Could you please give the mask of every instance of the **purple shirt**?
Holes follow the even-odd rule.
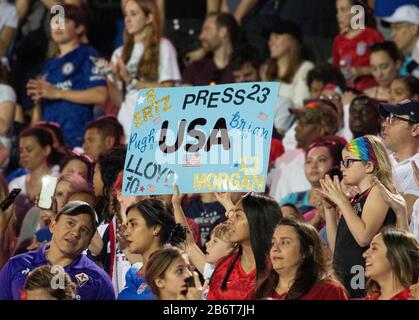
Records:
[[[86,256],[82,254],[70,264],[63,268],[70,276],[72,280],[77,286],[76,300],[114,300],[115,296],[112,282],[108,274]],[[0,273],[0,300],[21,300],[24,296],[24,286],[28,273],[39,266],[45,265],[50,263],[45,256],[45,251],[49,245],[45,245],[40,250],[22,254],[12,257],[5,265]]]

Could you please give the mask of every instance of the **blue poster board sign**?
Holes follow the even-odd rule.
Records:
[[[210,86],[146,89],[140,90],[134,113],[124,170],[123,195],[148,195],[173,193],[173,184],[177,183],[182,193],[196,193],[220,191],[239,192],[246,192],[250,191],[263,192],[265,188],[276,101],[279,89],[279,82],[259,82]]]

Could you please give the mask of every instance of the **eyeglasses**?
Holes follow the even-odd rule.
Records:
[[[349,158],[341,160],[340,165],[341,163],[341,166],[345,168],[349,168],[352,164],[354,162],[361,162],[364,160],[358,159],[354,159]]]
[[[415,124],[415,122],[409,119],[406,119],[396,115],[392,113],[390,113],[390,115],[385,119],[387,124],[392,125],[394,123],[394,119],[395,119],[406,122],[410,123]]]

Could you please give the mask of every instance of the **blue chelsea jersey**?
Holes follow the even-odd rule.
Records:
[[[90,46],[86,45],[80,45],[79,47],[61,57],[57,57],[49,61],[44,68],[44,75],[49,83],[63,90],[85,90],[102,86],[106,87],[106,81],[99,68],[95,64],[98,58],[98,54],[96,50]],[[83,138],[86,124],[93,119],[93,105],[87,105],[79,104],[64,100],[44,100],[42,105],[43,107],[43,120],[56,122],[60,124],[63,131],[66,144],[72,147],[81,146],[83,142]]]

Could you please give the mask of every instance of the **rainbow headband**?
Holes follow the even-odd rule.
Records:
[[[358,159],[366,161],[371,161],[376,164],[378,163],[376,156],[371,144],[368,139],[369,138],[364,137],[360,137],[349,141],[343,150],[347,151],[353,155]]]

